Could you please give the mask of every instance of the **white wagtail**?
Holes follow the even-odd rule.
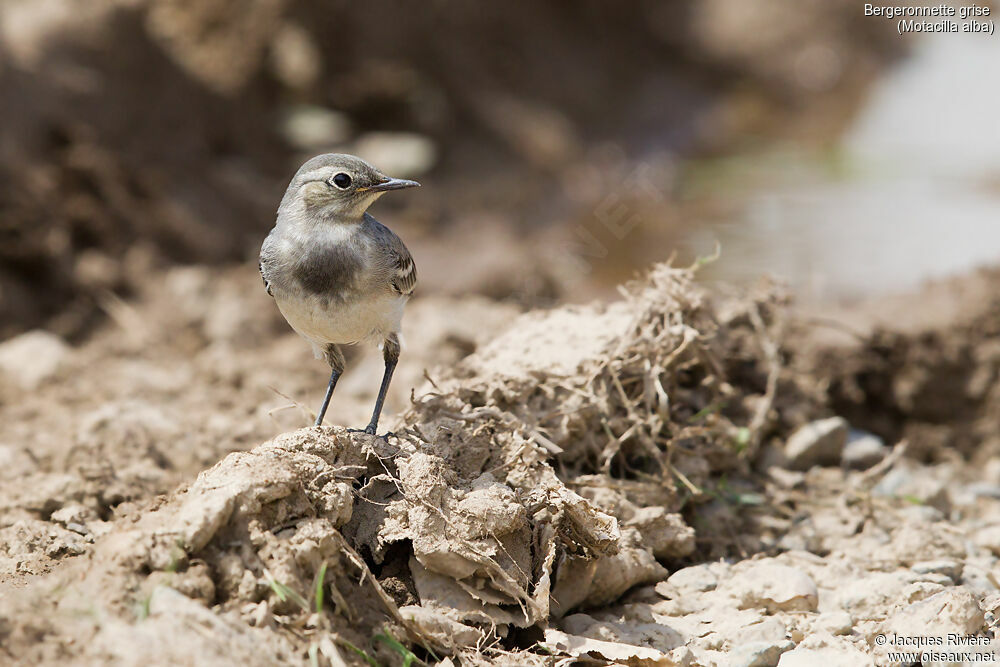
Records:
[[[314,425],[320,426],[346,361],[338,345],[367,341],[382,342],[385,370],[371,420],[365,431],[374,436],[390,381],[399,356],[399,333],[404,306],[416,285],[416,269],[409,251],[397,236],[365,211],[386,191],[419,186],[415,181],[390,178],[358,157],[344,154],[323,154],[303,163],[290,183],[279,206],[276,223],[261,247],[260,270],[267,290],[292,328],[313,344],[317,358],[323,356],[332,368],[329,384]]]

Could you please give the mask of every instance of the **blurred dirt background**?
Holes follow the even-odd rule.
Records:
[[[243,262],[255,256],[288,178],[305,156],[333,149],[361,153],[390,173],[423,178],[425,190],[381,205],[385,216],[406,221],[407,240],[421,251],[423,290],[531,300],[583,295],[621,280],[670,252],[670,229],[684,222],[670,193],[676,156],[718,150],[761,133],[801,134],[822,143],[842,124],[867,80],[900,48],[878,24],[860,20],[848,2],[816,3],[795,11],[780,1],[748,13],[739,2],[634,3],[623,7],[545,3],[510,9],[442,2],[430,8],[271,0],[233,6],[223,2],[33,2],[6,0],[2,5],[0,204],[3,210],[0,318],[5,336],[39,325],[76,341],[102,319],[101,295],[133,293],[152,269],[171,264]],[[579,224],[610,246],[594,210],[613,216],[621,205],[653,219],[588,275],[579,273],[571,251],[594,252],[571,231]],[[568,252],[532,253],[541,244]]]
[[[838,141],[880,76],[909,56],[890,24],[864,19],[854,2],[710,1],[494,5],[192,0],[1,0],[0,5],[0,657],[21,664],[321,664],[405,663],[407,655],[462,664],[858,664],[876,659],[871,638],[884,631],[990,633],[1000,598],[1000,300],[997,270],[983,269],[895,297],[872,292],[850,304],[795,305],[795,292],[766,281],[706,288],[700,283],[730,256],[689,271],[653,263],[698,264],[699,247],[686,242],[704,220],[729,215],[731,202],[703,196],[704,180],[733,179],[724,160],[746,148],[789,144],[820,154]],[[405,347],[385,416],[396,435],[380,442],[335,428],[309,429],[327,373],[281,319],[257,276],[256,255],[289,177],[304,158],[330,150],[358,153],[392,175],[419,179],[425,188],[381,201],[374,212],[404,237],[419,266],[421,283],[404,321]],[[377,352],[353,350],[326,423],[360,426],[370,411],[382,365]]]

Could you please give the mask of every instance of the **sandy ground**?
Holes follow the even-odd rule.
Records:
[[[281,321],[250,267],[170,269],[132,302],[107,299],[108,324],[80,348],[35,331],[0,345],[0,597],[0,651],[15,664],[364,664],[402,664],[412,655],[430,663],[700,665],[892,664],[893,641],[946,633],[993,638],[994,609],[1000,605],[1000,466],[996,466],[1000,355],[994,271],[932,286],[917,298],[888,300],[822,318],[796,310],[771,286],[735,297],[704,293],[686,271],[660,266],[617,301],[531,312],[477,298],[417,298],[406,318],[407,343],[384,425],[394,433],[376,439],[335,426],[308,427],[325,383],[325,368]],[[381,371],[378,352],[358,351],[336,395],[327,423],[361,427],[367,418]]]
[[[157,494],[165,493],[231,451],[247,449],[275,435],[311,424],[329,376],[323,361],[314,360],[308,344],[290,330],[262,288],[254,268],[242,267],[225,272],[187,267],[168,271],[135,301],[127,303],[109,297],[104,306],[111,315],[105,328],[85,345],[75,349],[42,332],[32,332],[8,341],[0,357],[3,372],[2,407],[3,508],[11,512],[5,528],[22,519],[50,515],[57,504],[73,503],[106,520],[126,515]],[[389,398],[383,426],[391,426],[393,412],[407,405],[411,388],[423,382],[424,369],[452,363],[472,350],[479,339],[502,329],[518,311],[513,307],[474,298],[460,302],[429,297],[410,304],[404,354]],[[379,351],[353,347],[349,373],[342,380],[326,422],[363,427],[369,417],[383,369]],[[12,553],[0,568],[4,582],[48,570],[52,561],[44,553],[52,547]],[[422,356],[422,351],[437,355],[433,360]]]

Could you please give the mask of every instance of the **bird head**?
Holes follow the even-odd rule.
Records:
[[[387,191],[420,186],[416,181],[388,177],[373,166],[358,157],[346,154],[325,154],[314,157],[302,165],[291,182],[282,203],[283,208],[289,201],[298,201],[309,211],[325,217],[343,220],[359,220],[371,204]]]

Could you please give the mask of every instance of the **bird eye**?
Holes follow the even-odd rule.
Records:
[[[341,172],[336,174],[331,180],[333,184],[337,187],[341,189],[346,189],[352,184],[352,179],[350,175],[346,173]]]

